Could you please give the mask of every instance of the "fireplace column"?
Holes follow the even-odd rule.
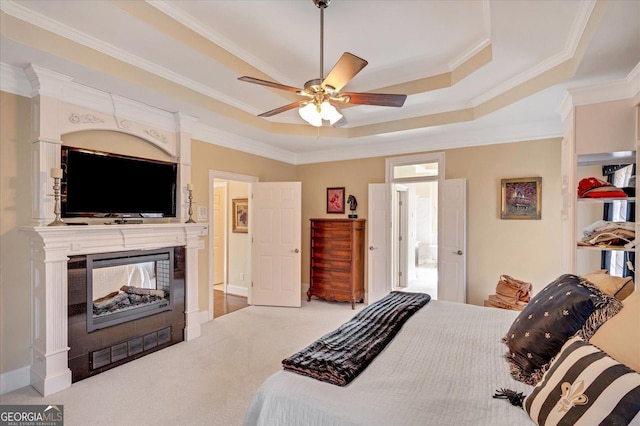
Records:
[[[44,396],[49,395],[71,386],[72,378],[71,371],[68,367],[67,304],[68,297],[67,286],[67,264],[68,258],[64,248],[42,250],[42,243],[31,243],[32,283],[33,341],[32,348],[31,385]]]
[[[186,255],[185,268],[186,293],[185,298],[185,318],[186,322],[185,331],[185,341],[190,341],[201,336],[201,325],[197,284],[194,287],[193,282],[198,284],[198,250],[204,248],[203,242],[199,240],[200,233],[194,232],[186,232],[185,257]]]

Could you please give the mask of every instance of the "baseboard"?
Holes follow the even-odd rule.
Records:
[[[248,297],[249,290],[247,287],[228,284],[227,287],[227,294],[230,294],[244,297]],[[309,283],[301,283],[301,295],[303,299],[305,298],[308,290],[310,286]]]
[[[25,387],[30,385],[30,366],[26,366],[21,368],[4,373],[0,374],[0,395]]]
[[[197,316],[199,324],[202,325],[208,322],[209,320],[208,310],[201,310]]]
[[[246,287],[233,285],[229,284],[228,286],[227,284],[227,294],[231,294],[237,296],[248,297],[248,288]]]

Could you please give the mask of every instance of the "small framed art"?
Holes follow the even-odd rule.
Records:
[[[344,214],[345,210],[345,187],[335,187],[331,188],[327,188],[326,197],[326,212],[329,213]]]
[[[533,177],[529,178],[523,178],[501,179],[501,219],[526,219],[537,220],[541,219],[541,177]]]
[[[232,232],[237,233],[248,233],[248,201],[247,197],[242,199],[233,199],[232,202],[233,217],[232,224]]]

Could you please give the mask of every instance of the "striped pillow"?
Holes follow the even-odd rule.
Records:
[[[522,406],[537,425],[573,425],[577,423],[592,425],[602,424],[611,425],[628,425],[640,410],[640,374],[613,359],[596,347],[584,341],[579,337],[573,337],[566,342],[546,373],[530,395],[525,398]]]

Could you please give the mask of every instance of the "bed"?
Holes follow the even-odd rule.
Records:
[[[541,403],[538,387],[516,380],[506,355],[505,333],[510,332],[521,312],[441,301],[431,300],[408,319],[390,342],[356,378],[345,386],[338,386],[284,369],[269,377],[260,387],[252,399],[244,421],[244,426],[327,425],[475,425],[509,426],[534,424],[526,411],[504,399],[494,398],[496,391],[505,388],[521,395],[536,395],[533,404]],[[640,399],[640,375],[627,368],[627,377],[633,376],[636,394],[631,394],[632,425],[640,425],[640,413],[636,416]],[[560,370],[560,364],[548,380],[553,380]],[[632,322],[638,319],[637,310],[631,317]]]
[[[435,300],[431,301],[408,320],[393,340],[357,378],[344,388],[287,371],[279,371],[264,382],[252,401],[245,419],[245,425],[473,425],[485,424],[514,426],[530,423],[528,415],[505,401],[491,398],[495,390],[505,387],[528,393],[533,387],[512,379],[504,355],[505,347],[501,340],[505,332],[517,316],[517,312]]]

